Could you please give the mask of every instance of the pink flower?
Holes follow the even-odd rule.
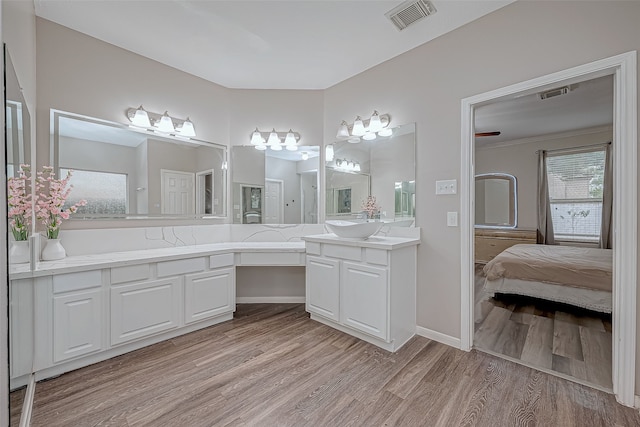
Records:
[[[77,207],[86,205],[86,201],[83,200],[65,209],[63,207],[71,191],[71,187],[69,181],[72,175],[72,171],[68,172],[65,178],[61,179],[55,179],[52,166],[44,166],[42,172],[38,172],[36,179],[36,192],[38,196],[35,207],[36,216],[42,223],[45,226],[47,238],[52,239],[57,238],[63,220],[69,219],[71,213],[77,212]]]

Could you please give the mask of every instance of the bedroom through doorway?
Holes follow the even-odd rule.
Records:
[[[468,351],[473,347],[550,373],[613,392],[620,403],[631,407],[634,403],[635,353],[637,222],[637,155],[636,52],[630,52],[470,97],[462,100],[461,266],[461,348]],[[577,269],[577,278],[562,277],[559,284],[545,276],[521,277],[522,270],[547,272],[544,262],[561,258],[554,250],[561,250],[570,259],[587,252],[599,252],[602,237],[613,235],[608,251],[612,253],[610,267],[612,297],[610,303],[604,298],[610,291],[593,282],[587,270]],[[579,119],[596,118],[595,112],[574,111],[569,101],[581,92],[591,88],[614,101],[608,103],[610,122],[579,123]],[[499,108],[501,103],[511,104],[508,113],[518,113],[517,102],[532,95],[536,107],[520,117],[513,115],[506,123],[482,121],[482,107]],[[538,126],[536,134],[513,136],[512,128],[525,129],[528,121],[546,111],[578,126],[566,129]],[[509,278],[500,277],[518,257],[526,259],[525,268],[506,274]],[[481,194],[509,190],[516,188],[517,197],[495,198]],[[602,215],[607,216],[607,203],[611,203],[611,234],[603,226]],[[475,228],[476,208],[483,212],[486,227]],[[602,164],[585,164],[603,161],[613,176],[603,184]],[[508,256],[498,263],[498,272],[486,269],[500,253]],[[613,196],[600,195],[597,186],[613,185]],[[511,151],[511,158],[500,161],[496,150]],[[494,163],[491,170],[482,170],[483,155]],[[476,175],[490,175],[482,186],[476,186]],[[549,100],[562,104],[561,110],[548,109]],[[499,213],[500,208],[516,206],[517,212]],[[559,164],[573,163],[572,169],[558,170]],[[588,266],[596,263],[587,257],[581,262]],[[605,93],[597,91],[599,83],[608,88]],[[558,184],[563,186],[564,196],[559,198]],[[514,175],[513,183],[500,175]],[[591,231],[585,231],[585,223],[590,221]],[[542,288],[549,284],[558,286],[551,290]],[[560,277],[551,270],[552,279]],[[523,352],[529,361],[521,360]],[[585,105],[594,107],[595,101]]]

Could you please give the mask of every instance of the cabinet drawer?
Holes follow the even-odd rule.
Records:
[[[111,284],[115,284],[128,282],[145,280],[150,278],[150,264],[142,264],[140,265],[135,265],[111,268]]]
[[[360,247],[339,245],[323,244],[323,255],[330,257],[355,261],[362,261],[362,248]]]
[[[63,274],[55,275],[52,277],[53,285],[53,293],[60,293],[92,288],[100,287],[102,283],[102,277],[101,270],[94,270],[90,271],[87,271]]]
[[[209,267],[212,269],[223,267],[232,266],[234,265],[234,253],[226,253],[228,254],[213,255],[209,257]]]
[[[102,290],[94,290],[57,296],[53,297],[53,362],[58,363],[79,356],[101,350],[102,324]]]
[[[180,321],[179,314],[182,301],[180,290],[181,278],[167,279],[115,287],[111,289],[111,344],[115,345],[152,335],[156,333],[168,330],[179,326]]]
[[[280,253],[258,252],[245,252],[240,254],[240,264],[246,266],[259,266],[263,265],[274,266],[304,266],[304,258],[302,253],[298,252],[284,252]]]
[[[388,265],[388,251],[386,250],[370,248],[365,248],[365,258],[367,263],[382,265]]]
[[[166,261],[157,263],[157,276],[160,277],[173,276],[197,272],[205,270],[205,258],[190,258],[188,259],[184,259],[172,261]]]
[[[184,299],[184,322],[187,324],[217,316],[222,314],[231,313],[235,310],[235,268],[231,267],[203,273],[190,275],[185,276]]]

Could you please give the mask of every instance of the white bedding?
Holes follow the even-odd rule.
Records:
[[[549,283],[507,278],[502,277],[496,280],[485,280],[484,290],[490,293],[501,293],[523,295],[572,305],[600,312],[608,313],[612,313],[612,293],[607,291],[573,287]]]

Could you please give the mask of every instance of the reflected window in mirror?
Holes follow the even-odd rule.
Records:
[[[279,150],[258,150],[251,146],[232,146],[232,180],[233,222],[240,224],[246,223],[273,224],[313,224],[318,222],[318,184],[319,146],[299,146],[297,151]],[[250,204],[246,193],[251,189],[257,194],[260,190],[260,204]]]
[[[60,177],[68,170],[73,170],[72,182],[75,188],[70,197],[88,200],[87,204],[73,215],[77,218],[127,218],[180,217],[197,218],[226,216],[226,147],[216,144],[190,138],[169,137],[143,130],[135,130],[126,126],[93,118],[52,110],[52,164]]]
[[[509,174],[499,173],[475,175],[475,225],[479,228],[517,228],[517,185],[515,176]]]
[[[414,225],[415,211],[415,124],[411,123],[394,128],[391,137],[378,137],[373,140],[356,142],[338,141],[332,144],[329,152],[333,152],[333,158],[325,162],[326,202],[326,220],[337,219],[363,220],[367,217],[363,212],[363,204],[369,195],[374,196],[381,212],[381,220],[397,226],[407,226]],[[349,195],[348,208],[344,202],[346,191]]]

